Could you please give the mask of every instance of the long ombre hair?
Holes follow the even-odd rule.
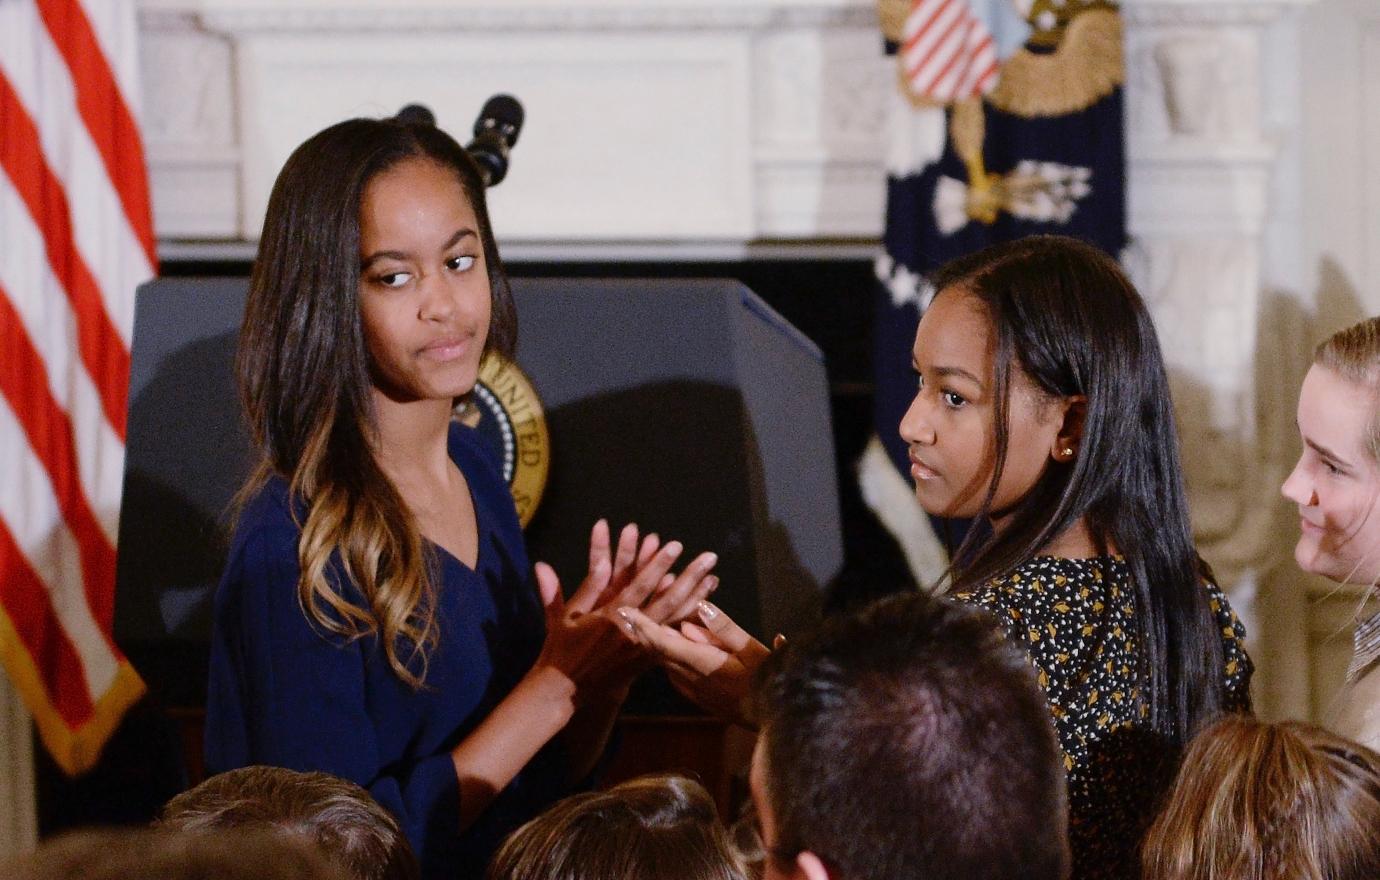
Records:
[[[1147,834],[1142,849],[1143,876],[1148,880],[1372,880],[1380,875],[1380,754],[1315,726],[1300,722],[1267,723],[1245,716],[1228,716],[1207,728],[1191,743],[1165,806]]]
[[[379,174],[407,160],[426,159],[454,171],[475,213],[490,282],[492,305],[485,350],[511,355],[516,333],[514,308],[489,221],[479,171],[460,144],[432,125],[395,120],[350,119],[327,128],[300,145],[287,160],[274,185],[252,274],[235,367],[249,430],[264,459],[239,494],[242,505],[274,474],[287,480],[293,517],[300,528],[298,600],[305,614],[323,629],[351,638],[376,633],[392,671],[415,688],[425,680],[427,653],[435,638],[434,561],[405,502],[373,456],[378,431],[372,402],[370,369],[360,311],[360,208],[367,185]]]
[[[1200,725],[1220,714],[1224,699],[1222,638],[1202,582],[1214,580],[1210,568],[1198,555],[1192,535],[1167,376],[1153,322],[1142,299],[1115,261],[1096,248],[1065,236],[1035,236],[995,245],[947,264],[931,279],[941,296],[962,290],[980,301],[996,334],[995,391],[995,468],[979,517],[988,517],[1009,448],[1009,404],[1013,370],[1023,371],[1043,394],[1060,398],[1084,395],[1086,411],[1077,458],[1050,466],[1010,513],[1010,524],[993,536],[974,528],[954,556],[951,592],[961,591],[1009,574],[1082,518],[1102,549],[1114,545],[1127,561],[1137,606],[1134,638],[1142,648],[1140,676],[1146,685],[1150,727],[1173,746],[1183,746]]]

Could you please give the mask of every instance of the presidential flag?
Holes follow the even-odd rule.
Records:
[[[996,242],[1038,233],[1055,233],[1082,238],[1117,256],[1126,243],[1125,170],[1122,112],[1123,63],[1121,22],[1116,4],[1100,0],[881,0],[879,8],[888,48],[897,58],[897,83],[887,136],[887,213],[882,252],[878,257],[873,349],[875,382],[874,424],[876,437],[858,466],[863,496],[901,544],[919,583],[933,585],[948,563],[945,548],[935,534],[946,530],[921,512],[909,484],[907,451],[896,430],[915,392],[910,352],[919,318],[934,293],[925,278],[946,261]],[[1003,54],[1000,35],[1012,33],[1012,21],[1020,31]]]
[[[112,640],[116,528],[123,470],[133,305],[136,286],[155,274],[156,260],[145,162],[137,125],[138,65],[134,0],[3,0],[0,4],[0,365],[0,660],[36,722],[42,741],[65,772],[77,774],[91,767],[126,709],[144,692],[142,684]]]

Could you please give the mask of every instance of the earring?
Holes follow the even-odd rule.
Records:
[[[1073,457],[1074,453],[1074,449],[1071,447],[1065,447],[1062,451],[1066,457]]]

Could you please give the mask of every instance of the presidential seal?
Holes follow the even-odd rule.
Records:
[[[510,488],[521,524],[525,528],[536,512],[546,485],[550,460],[550,439],[542,405],[533,385],[517,364],[491,352],[484,357],[472,396],[455,406],[454,418],[477,430],[486,444],[493,449],[502,466],[502,473]]]

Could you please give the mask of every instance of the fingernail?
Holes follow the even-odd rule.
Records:
[[[676,557],[683,551],[683,545],[677,541],[672,541],[671,543],[667,544],[665,549],[669,556]]]
[[[714,605],[706,601],[700,601],[697,606],[698,613],[702,621],[707,623],[717,618],[720,612]]]
[[[708,580],[709,581],[708,592],[712,593],[717,590],[720,582],[719,578],[715,576],[711,576]]]
[[[718,557],[716,553],[710,552],[703,557],[702,564],[704,569],[709,569],[715,566],[718,561]]]

